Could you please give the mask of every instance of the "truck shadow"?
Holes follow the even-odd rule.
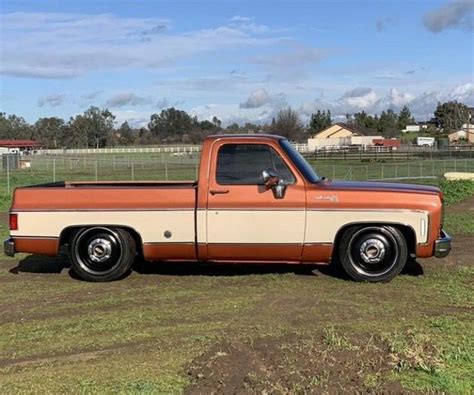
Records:
[[[325,276],[348,280],[349,278],[339,265],[297,264],[273,264],[251,263],[242,264],[240,263],[200,263],[178,262],[169,263],[161,262],[151,263],[149,262],[139,261],[134,265],[133,270],[138,273],[144,275],[196,276],[234,276],[264,274],[283,274],[290,273],[298,275],[313,276]],[[424,274],[421,264],[414,259],[410,259],[401,273],[402,275],[415,276],[420,276]]]
[[[302,265],[294,264],[272,264],[250,263],[246,264],[234,263],[217,264],[211,263],[165,262],[145,262],[141,260],[137,260],[133,267],[133,271],[142,275],[196,276],[238,276],[249,275],[282,274],[291,273],[297,275],[323,277],[327,276],[346,280],[350,279],[338,265],[328,265],[306,264]],[[66,256],[53,257],[48,257],[36,255],[29,255],[19,261],[17,265],[9,270],[10,274],[29,273],[60,274],[63,270],[68,269],[69,274],[72,278],[80,280],[71,269],[70,271],[71,266]],[[423,268],[418,261],[411,259],[407,264],[401,274],[411,276],[420,276],[424,274]]]
[[[47,257],[39,255],[29,255],[19,261],[16,267],[15,267],[8,271],[13,274],[26,273],[34,273],[57,274],[61,273],[65,269],[71,268],[67,258],[63,256],[53,257]]]

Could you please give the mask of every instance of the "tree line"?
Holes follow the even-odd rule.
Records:
[[[270,123],[262,125],[247,123],[241,125],[234,123],[224,128],[221,121],[215,115],[211,121],[207,120],[200,121],[186,112],[173,107],[164,109],[158,114],[152,114],[146,127],[135,128],[124,122],[118,127],[115,122],[115,116],[111,111],[92,106],[82,114],[72,117],[67,121],[57,117],[47,117],[38,119],[34,124],[29,124],[23,117],[13,114],[0,113],[0,139],[33,139],[39,141],[46,148],[98,148],[118,146],[159,144],[200,143],[208,134],[227,133],[256,133],[261,132],[282,135],[293,141],[303,141],[334,123],[330,110],[319,110],[312,114],[307,125],[302,124],[298,113],[290,107],[280,110]],[[347,114],[344,121],[366,134],[377,134],[387,138],[398,137],[406,126],[415,122],[409,108],[405,105],[399,113],[389,109],[378,115],[372,115],[363,111],[352,114]],[[433,133],[448,133],[459,129],[464,124],[469,122],[470,116],[469,108],[464,104],[453,101],[438,104],[432,121]]]

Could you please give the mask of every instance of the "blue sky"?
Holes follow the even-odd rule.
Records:
[[[474,106],[474,0],[444,1],[191,1],[95,1],[43,1],[1,0],[0,111],[22,115],[31,123],[44,116],[59,116],[67,119],[93,105],[109,108],[117,117],[117,123],[127,120],[134,125],[145,125],[151,115],[170,105],[181,108],[203,119],[209,119],[216,115],[226,124],[233,122],[267,122],[281,108],[290,105],[299,112],[304,122],[317,109],[330,109],[336,119],[360,110],[375,114],[386,108],[400,109],[406,103],[419,120],[430,117],[438,101],[455,100]]]

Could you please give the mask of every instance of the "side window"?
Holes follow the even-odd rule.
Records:
[[[287,183],[295,183],[295,178],[281,158],[270,146],[262,144],[225,144],[219,150],[217,160],[216,180],[219,185],[262,185],[261,175],[262,171],[268,169],[275,171],[282,180]]]

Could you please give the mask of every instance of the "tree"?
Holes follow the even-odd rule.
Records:
[[[404,106],[401,110],[398,117],[398,128],[400,131],[405,129],[409,124],[413,124],[415,121],[408,107]]]
[[[290,140],[294,141],[298,141],[302,139],[303,135],[303,128],[300,122],[297,112],[288,107],[288,108],[280,110],[277,115],[274,127],[273,132],[281,135],[286,137]]]
[[[113,131],[115,116],[107,109],[100,109],[92,105],[84,114],[71,117],[69,124],[70,130],[71,132],[69,141],[70,145],[90,147],[100,148],[105,147],[112,131]]]
[[[7,116],[3,111],[0,115],[0,139],[30,139],[34,137],[34,130],[31,125],[27,123],[25,119],[16,115],[12,114]]]
[[[331,126],[332,122],[331,118],[331,114],[330,110],[324,111],[322,111],[318,110],[317,113],[311,115],[310,123],[309,124],[309,128],[312,134],[318,133],[319,132],[325,129],[330,126]]]
[[[53,148],[55,149],[63,146],[66,133],[65,132],[65,123],[63,119],[55,117],[50,117],[46,118],[40,118],[34,125],[34,132],[35,138],[39,140],[45,148]]]
[[[116,131],[114,134],[115,140],[114,138],[114,143],[115,143],[119,145],[130,145],[134,143],[136,138],[138,135],[129,125],[127,121],[126,121],[121,124],[121,125]]]
[[[187,134],[198,127],[198,122],[196,117],[192,117],[186,112],[172,107],[162,110],[160,114],[152,114],[150,118],[150,122],[148,123],[148,127],[153,136],[165,141],[181,141],[184,134]]]
[[[450,101],[443,103],[438,103],[437,107],[434,113],[435,118],[438,124],[438,126],[442,128],[444,132],[450,132],[459,130],[463,125],[469,121],[469,108],[465,104],[459,103],[456,101]]]
[[[357,125],[359,129],[363,130],[367,134],[373,134],[378,132],[379,117],[373,116],[368,114],[364,111],[353,114],[355,115],[351,116],[350,115],[351,123]],[[347,120],[347,114],[346,117]]]
[[[217,129],[221,129],[221,124],[222,124],[221,120],[219,120],[215,115],[212,120],[212,122],[215,126]]]
[[[389,138],[395,137],[399,135],[398,124],[398,116],[393,110],[389,109],[387,111],[383,111],[379,118],[378,125],[378,130],[384,137]]]
[[[241,131],[240,130],[240,125],[237,123],[235,122],[227,126],[226,131],[231,132]]]

